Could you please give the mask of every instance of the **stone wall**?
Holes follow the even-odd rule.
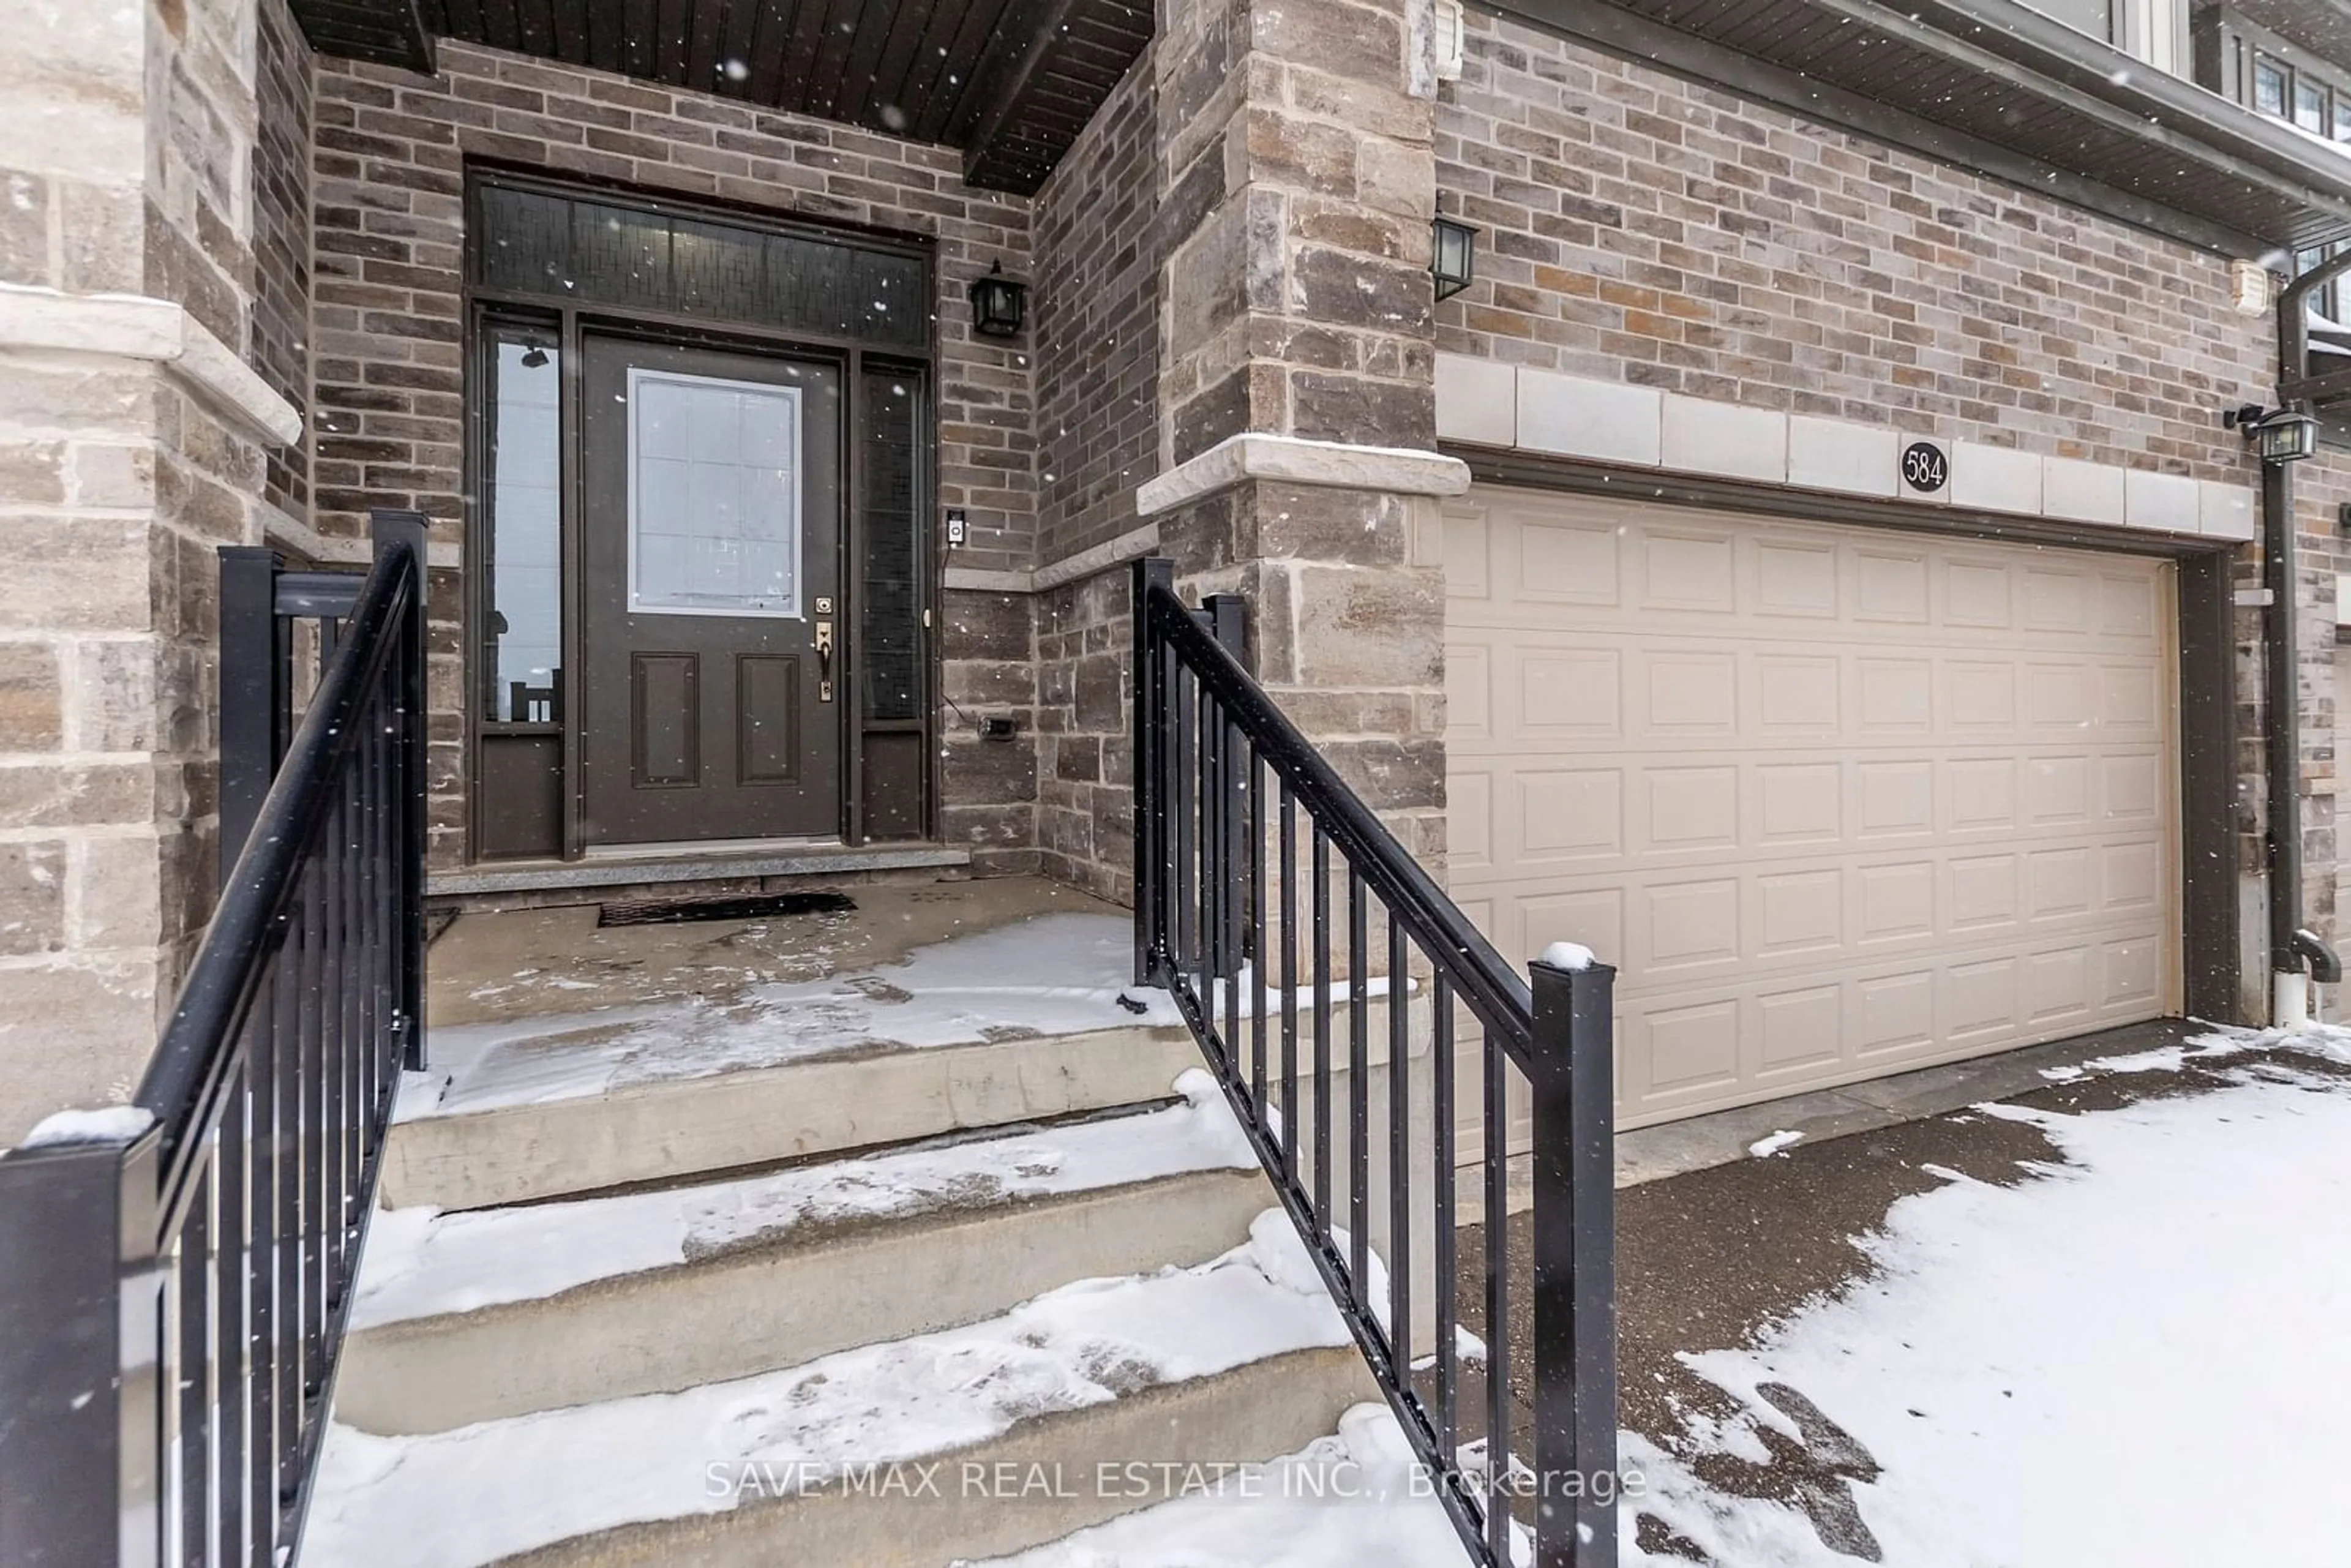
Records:
[[[39,7],[0,63],[0,281],[31,292],[0,299],[0,565],[10,591],[0,598],[0,1145],[58,1105],[120,1101],[136,1084],[216,886],[216,547],[258,538],[266,448],[288,411],[235,361],[252,350],[254,152],[263,116],[255,88],[255,0],[161,0],[150,5]]]
[[[1117,903],[1133,904],[1134,812],[1130,708],[1133,656],[1132,566],[1122,566],[1060,586],[1038,596],[1036,644],[1040,696],[1038,843],[1040,867],[1046,873]]]
[[[2087,459],[2242,482],[2250,472],[2240,439],[2220,428],[2216,411],[2274,390],[2271,321],[2231,313],[2226,259],[1530,28],[1472,11],[1463,78],[1440,89],[1437,178],[1448,210],[1480,226],[1475,285],[1437,308],[1440,349],[1715,399],[1922,430]]]
[[[1434,444],[1428,224],[1436,190],[1425,50],[1428,40],[1413,27],[1421,8],[1395,0],[1165,0],[1155,60],[1159,105],[1162,227],[1169,239],[1162,320],[1163,465],[1173,466],[1241,432],[1276,433],[1333,442],[1426,448]]]
[[[967,508],[973,537],[956,559],[967,569],[1026,570],[1035,553],[1036,487],[1030,358],[1024,342],[978,338],[971,329],[967,285],[998,263],[1016,277],[1031,274],[1028,200],[963,187],[956,152],[567,66],[447,42],[434,78],[331,59],[317,63],[316,525],[328,537],[362,538],[369,507],[412,507],[429,515],[444,568],[456,560],[464,528],[462,289],[464,168],[469,158],[821,220],[918,234],[935,240],[940,504]],[[465,837],[463,650],[455,579],[444,570],[434,579],[435,741],[433,864],[458,864]],[[1034,805],[1031,748],[964,750],[957,737],[943,768],[944,808],[985,807],[994,832],[1014,833]],[[982,619],[965,603],[946,603],[948,690],[959,688],[954,627]],[[1001,616],[989,617],[988,649],[1003,646]]]

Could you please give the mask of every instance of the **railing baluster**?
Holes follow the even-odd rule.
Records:
[[[1298,1033],[1299,982],[1297,946],[1298,904],[1297,900],[1296,810],[1294,799],[1286,784],[1280,789],[1280,919],[1282,1014],[1281,1033],[1282,1174],[1294,1184],[1298,1171]]]
[[[1268,1099],[1268,988],[1267,914],[1264,892],[1266,843],[1268,830],[1262,768],[1253,745],[1245,740],[1240,743],[1247,747],[1247,794],[1249,827],[1248,887],[1249,911],[1250,1031],[1252,1046],[1252,1096],[1261,1116]]]
[[[1409,1034],[1411,999],[1405,938],[1402,925],[1391,910],[1388,915],[1389,1092],[1389,1128],[1390,1331],[1395,1375],[1408,1389],[1411,1362],[1411,1304],[1410,1064]]]
[[[178,1349],[172,1400],[178,1406],[179,1489],[176,1527],[182,1562],[193,1567],[206,1561],[210,1531],[214,1425],[211,1418],[214,1330],[210,1317],[215,1155],[207,1150],[197,1155],[200,1164],[193,1181],[174,1280],[177,1297]]]
[[[1157,751],[1162,774],[1157,803],[1159,824],[1155,839],[1164,860],[1157,871],[1161,902],[1156,916],[1157,934],[1162,946],[1161,959],[1167,976],[1180,975],[1184,964],[1180,910],[1185,896],[1181,880],[1184,852],[1180,823],[1184,810],[1181,780],[1186,767],[1181,740],[1184,728],[1181,711],[1180,666],[1172,646],[1159,646],[1161,696],[1158,712],[1162,731]]]
[[[1174,789],[1171,800],[1176,831],[1175,860],[1176,921],[1173,931],[1172,967],[1178,975],[1195,967],[1197,936],[1196,872],[1197,829],[1195,802],[1198,794],[1198,719],[1195,710],[1195,685],[1177,667],[1174,679]]]
[[[318,1283],[320,1305],[318,1345],[324,1359],[324,1333],[339,1293],[344,1208],[345,1060],[350,1035],[349,994],[348,799],[339,794],[328,830],[325,968],[321,1067],[321,1100],[318,1140],[321,1171],[321,1211],[318,1228]]]
[[[1369,1039],[1368,913],[1366,893],[1359,868],[1350,860],[1347,865],[1349,1029],[1349,1168],[1350,1283],[1356,1309],[1368,1312],[1373,1298],[1368,1270],[1370,1215]],[[1390,997],[1390,1007],[1399,999]]]
[[[1332,1019],[1331,1015],[1330,846],[1318,826],[1312,831],[1311,862],[1312,883],[1312,984],[1314,1138],[1313,1155],[1313,1210],[1326,1235],[1331,1228],[1331,1157],[1332,1137],[1331,1079]]]
[[[1510,1340],[1509,1326],[1506,1061],[1502,1053],[1489,1038],[1482,1041],[1484,1101],[1485,1208],[1484,1238],[1487,1270],[1485,1316],[1488,1341],[1487,1380],[1487,1543],[1496,1563],[1509,1563],[1508,1509]]]
[[[280,1197],[283,1171],[277,1145],[280,1135],[277,1104],[280,1042],[285,1039],[292,989],[280,982],[287,959],[287,927],[281,922],[278,941],[253,1009],[260,1026],[255,1030],[247,1074],[252,1094],[251,1248],[246,1265],[253,1309],[246,1340],[251,1361],[247,1435],[250,1448],[246,1515],[256,1568],[266,1568],[277,1513],[280,1378],[277,1306]]]
[[[247,1296],[250,1249],[248,1092],[253,1055],[250,1037],[258,1032],[257,1013],[247,1013],[242,1060],[232,1071],[222,1114],[215,1155],[218,1224],[213,1269],[215,1333],[212,1355],[216,1370],[217,1521],[210,1560],[224,1565],[243,1563],[249,1451],[248,1340],[251,1305]]]
[[[1435,1255],[1434,1285],[1438,1452],[1447,1469],[1457,1462],[1458,1441],[1457,1319],[1458,1239],[1456,1233],[1456,1163],[1453,1004],[1449,980],[1441,966],[1433,976],[1431,989],[1432,1120],[1434,1134]]]

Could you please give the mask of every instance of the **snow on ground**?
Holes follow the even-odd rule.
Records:
[[[2334,1565],[2345,1561],[2340,1479],[2351,1451],[2351,1084],[2289,1066],[2292,1051],[2351,1061],[2351,1033],[2329,1029],[2293,1037],[2231,1035],[2191,1042],[2169,1066],[2247,1053],[2230,1086],[2070,1116],[2003,1104],[1998,1113],[2043,1127],[2067,1163],[2036,1162],[2022,1186],[1998,1187],[1944,1172],[1949,1186],[1896,1202],[1881,1234],[1859,1240],[1876,1270],[1838,1298],[1812,1303],[1749,1348],[1686,1357],[1695,1370],[1743,1402],[1745,1423],[1693,1422],[1680,1458],[1628,1432],[1624,1458],[1646,1484],[1625,1511],[1625,1563],[1682,1564],[1631,1545],[1636,1514],[1651,1513],[1732,1568],[1849,1568],[1795,1509],[1710,1490],[1683,1460],[1710,1451],[1763,1460],[1760,1427],[1803,1437],[1758,1385],[1787,1385],[1858,1443],[1883,1473],[1852,1482],[1852,1496],[1888,1568],[2079,1568],[2087,1563]],[[2119,1061],[2108,1070],[2149,1071],[2166,1063]]]
[[[1364,1404],[1343,1416],[1338,1434],[1278,1460],[1216,1477],[1204,1489],[1012,1557],[994,1560],[989,1568],[1441,1568],[1468,1561],[1454,1528],[1417,1469],[1402,1430],[1385,1406]]]
[[[904,961],[810,981],[755,985],[727,1004],[692,998],[431,1030],[431,1075],[413,1075],[402,1091],[402,1118],[593,1095],[630,1084],[768,1066],[876,1045],[919,1048],[969,1044],[1015,1036],[1068,1035],[1134,1026],[1178,1027],[1182,1019],[1164,992],[1132,988],[1132,924],[1121,915],[1053,914],[916,948]]]
[[[449,1214],[423,1207],[382,1210],[371,1225],[352,1317],[353,1329],[552,1295],[595,1281],[684,1263],[738,1246],[785,1239],[795,1229],[848,1220],[1114,1186],[1192,1170],[1257,1167],[1257,1159],[1210,1074],[1194,1068],[1174,1085],[1186,1103],[1161,1111],[799,1167],[747,1179],[576,1201]]]
[[[381,1568],[467,1568],[562,1539],[639,1521],[691,1517],[841,1475],[843,1467],[918,1459],[987,1440],[1027,1417],[1102,1404],[1144,1386],[1207,1376],[1294,1349],[1350,1345],[1350,1334],[1286,1215],[1269,1209],[1252,1226],[1250,1241],[1207,1265],[1137,1278],[1086,1281],[1047,1293],[989,1322],[836,1354],[791,1369],[666,1395],[645,1396],[505,1419],[423,1437],[381,1437],[338,1425],[329,1431],[303,1546],[318,1563],[367,1562]],[[714,1473],[745,1484],[713,1486]]]

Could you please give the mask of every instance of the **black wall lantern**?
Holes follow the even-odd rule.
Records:
[[[2266,410],[2256,404],[2248,404],[2223,413],[2223,426],[2237,429],[2254,447],[2264,463],[2283,463],[2301,460],[2316,455],[2318,422],[2311,415],[2288,408]]]
[[[1432,273],[1435,282],[1435,298],[1441,301],[1467,288],[1473,279],[1476,227],[1439,214],[1432,219]]]
[[[973,307],[975,329],[983,336],[1008,338],[1019,334],[1023,323],[1026,286],[1002,276],[1000,262],[992,265],[990,273],[973,281],[968,291]]]

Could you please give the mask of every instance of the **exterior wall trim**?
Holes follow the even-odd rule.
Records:
[[[1933,434],[1754,407],[1448,353],[1437,355],[1437,428],[1440,440],[1625,468],[1656,470],[1862,497],[1924,514],[1949,509],[2231,544],[2252,541],[2257,529],[2257,487],[2034,453],[1984,443],[1938,438],[1949,449],[1951,476],[1944,489],[1923,497],[1901,486],[1897,464],[1905,442]]]
[[[948,567],[945,570],[943,586],[948,590],[1041,593],[1088,578],[1154,552],[1158,548],[1161,533],[1155,521],[1033,570],[1021,571]]]
[[[272,445],[291,445],[302,440],[303,422],[298,410],[178,303],[136,295],[77,295],[48,287],[0,285],[0,350],[80,353],[154,362],[167,369],[255,438]]]
[[[1140,486],[1135,497],[1138,515],[1153,517],[1249,480],[1269,480],[1294,485],[1407,496],[1447,497],[1464,494],[1470,481],[1469,468],[1458,458],[1426,450],[1370,446],[1261,433],[1242,433],[1227,438]]]

